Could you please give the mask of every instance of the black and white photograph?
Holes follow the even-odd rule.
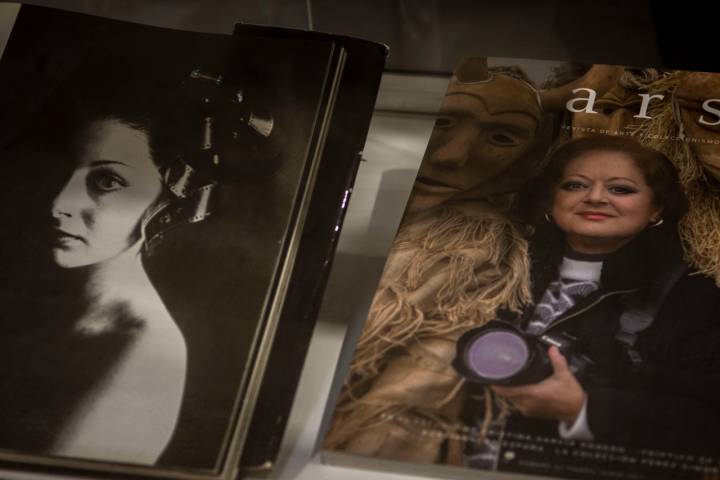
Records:
[[[0,389],[0,459],[63,465],[84,469],[83,464],[147,467],[142,473],[167,470],[213,475],[225,469],[229,450],[246,435],[253,376],[259,366],[260,346],[277,303],[302,217],[300,209],[321,139],[316,132],[327,114],[328,78],[333,72],[333,45],[328,41],[203,34],[166,30],[44,8],[23,6],[0,64],[1,162],[3,185],[0,199],[3,233],[0,243]]]

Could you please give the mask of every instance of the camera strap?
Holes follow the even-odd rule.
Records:
[[[640,333],[646,330],[653,324],[664,301],[671,290],[680,278],[687,272],[688,266],[681,258],[676,258],[667,268],[660,272],[657,279],[650,287],[639,306],[625,310],[619,318],[620,328],[615,337],[623,346],[632,364],[636,366],[642,363],[642,357],[634,347]]]

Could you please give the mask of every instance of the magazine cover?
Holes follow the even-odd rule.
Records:
[[[541,477],[591,479],[706,479],[720,476],[720,451],[716,437],[720,424],[720,173],[720,74],[663,69],[500,58],[467,58],[458,65],[452,77],[365,326],[359,340],[324,443],[324,458],[329,462],[438,475],[480,478],[479,471],[522,473]]]
[[[335,109],[347,56],[343,46],[329,38],[280,35],[271,29],[226,36],[175,31],[23,5],[0,63],[0,158],[5,186],[0,193],[5,233],[0,241],[0,353],[0,461],[11,468],[61,468],[67,471],[186,478],[234,478],[253,417],[263,418],[262,405],[256,403],[278,326],[288,311],[303,311],[305,324],[313,325],[312,306],[321,299],[323,268],[327,267],[345,206],[346,188],[357,167],[357,151],[333,149],[333,175],[322,174],[326,142],[342,134],[347,145],[363,144],[384,55],[367,75],[354,128],[337,133],[332,122],[349,119]],[[283,394],[291,400],[297,381],[289,372]],[[298,276],[305,278],[313,291],[298,292]],[[290,358],[302,364],[303,349]]]

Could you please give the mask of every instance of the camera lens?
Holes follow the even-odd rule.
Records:
[[[466,350],[466,363],[476,376],[490,380],[502,380],[514,376],[523,369],[530,355],[528,347],[524,339],[512,331],[500,331],[496,330],[483,333],[472,341]]]

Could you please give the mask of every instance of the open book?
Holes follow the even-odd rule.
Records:
[[[233,36],[174,31],[37,7],[22,6],[0,64],[0,155],[5,186],[2,190],[3,234],[0,244],[1,352],[0,460],[9,467],[181,478],[233,478],[240,467],[272,466],[287,419],[366,133],[387,50],[379,44],[315,33],[238,25]]]
[[[354,353],[330,421],[323,454],[326,462],[452,478],[503,477],[502,472],[559,478],[600,479],[714,478],[720,471],[719,447],[720,311],[720,73],[506,58],[466,58],[454,71],[364,328],[352,345]]]

